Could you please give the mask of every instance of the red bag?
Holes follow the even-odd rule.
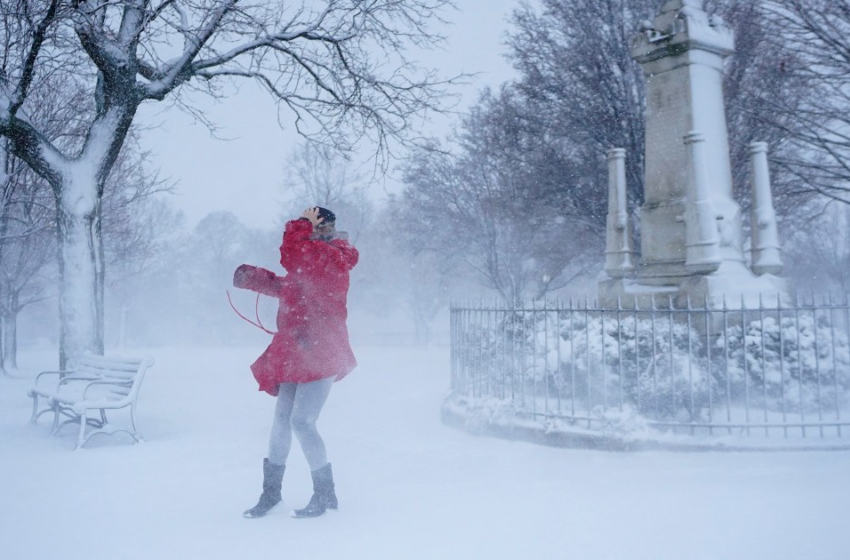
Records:
[[[273,297],[278,297],[279,283],[283,278],[277,276],[273,272],[263,268],[245,264],[242,264],[234,271],[233,282],[234,287],[253,291]]]

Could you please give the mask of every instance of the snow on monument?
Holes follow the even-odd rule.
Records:
[[[599,291],[602,306],[612,308],[618,304],[649,306],[654,298],[658,304],[672,298],[677,306],[686,306],[688,296],[695,305],[721,306],[725,295],[732,302],[744,297],[756,303],[759,294],[769,298],[786,292],[784,281],[777,276],[782,268],[775,214],[771,200],[766,144],[752,144],[753,172],[752,268],[746,264],[740,206],[734,199],[723,93],[723,61],[734,52],[734,36],[721,18],[705,13],[703,0],[667,0],[653,22],[645,22],[633,42],[632,55],[643,68],[647,81],[646,104],[646,157],[644,202],[640,210],[640,255],[634,259],[627,219],[625,176],[618,169],[626,153],[616,149],[609,152],[609,208],[605,269],[610,279],[600,282]]]

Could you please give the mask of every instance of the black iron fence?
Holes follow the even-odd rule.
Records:
[[[451,386],[453,395],[509,405],[516,417],[559,420],[583,429],[598,430],[619,422],[626,431],[645,427],[695,435],[737,435],[794,438],[840,438],[850,433],[850,308],[849,299],[813,298],[805,299],[742,301],[677,308],[669,301],[656,301],[649,307],[602,309],[584,302],[545,302],[517,306],[495,303],[455,303],[451,312]]]

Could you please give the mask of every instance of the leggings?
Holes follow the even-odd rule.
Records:
[[[328,463],[325,445],[316,427],[316,422],[329,394],[334,378],[332,377],[305,383],[282,383],[279,387],[279,391],[269,445],[269,462],[284,466],[291,448],[292,434],[294,430],[311,471],[320,469]]]

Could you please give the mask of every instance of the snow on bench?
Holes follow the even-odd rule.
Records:
[[[123,431],[129,434],[138,442],[144,441],[136,426],[136,400],[145,372],[155,361],[151,358],[128,358],[95,355],[88,352],[82,355],[75,369],[60,371],[45,371],[38,374],[33,388],[27,394],[33,398],[33,410],[30,422],[35,424],[40,416],[52,411],[54,415],[51,436],[55,435],[65,424],[79,422],[80,427],[76,449],[80,448],[94,435],[100,433],[112,434]],[[114,426],[108,422],[105,411],[120,409],[130,407],[130,429]],[[47,407],[39,411],[39,397],[46,401]],[[56,376],[55,382],[47,381],[51,376]],[[60,424],[60,416],[69,418]],[[89,426],[93,428],[86,433]]]

